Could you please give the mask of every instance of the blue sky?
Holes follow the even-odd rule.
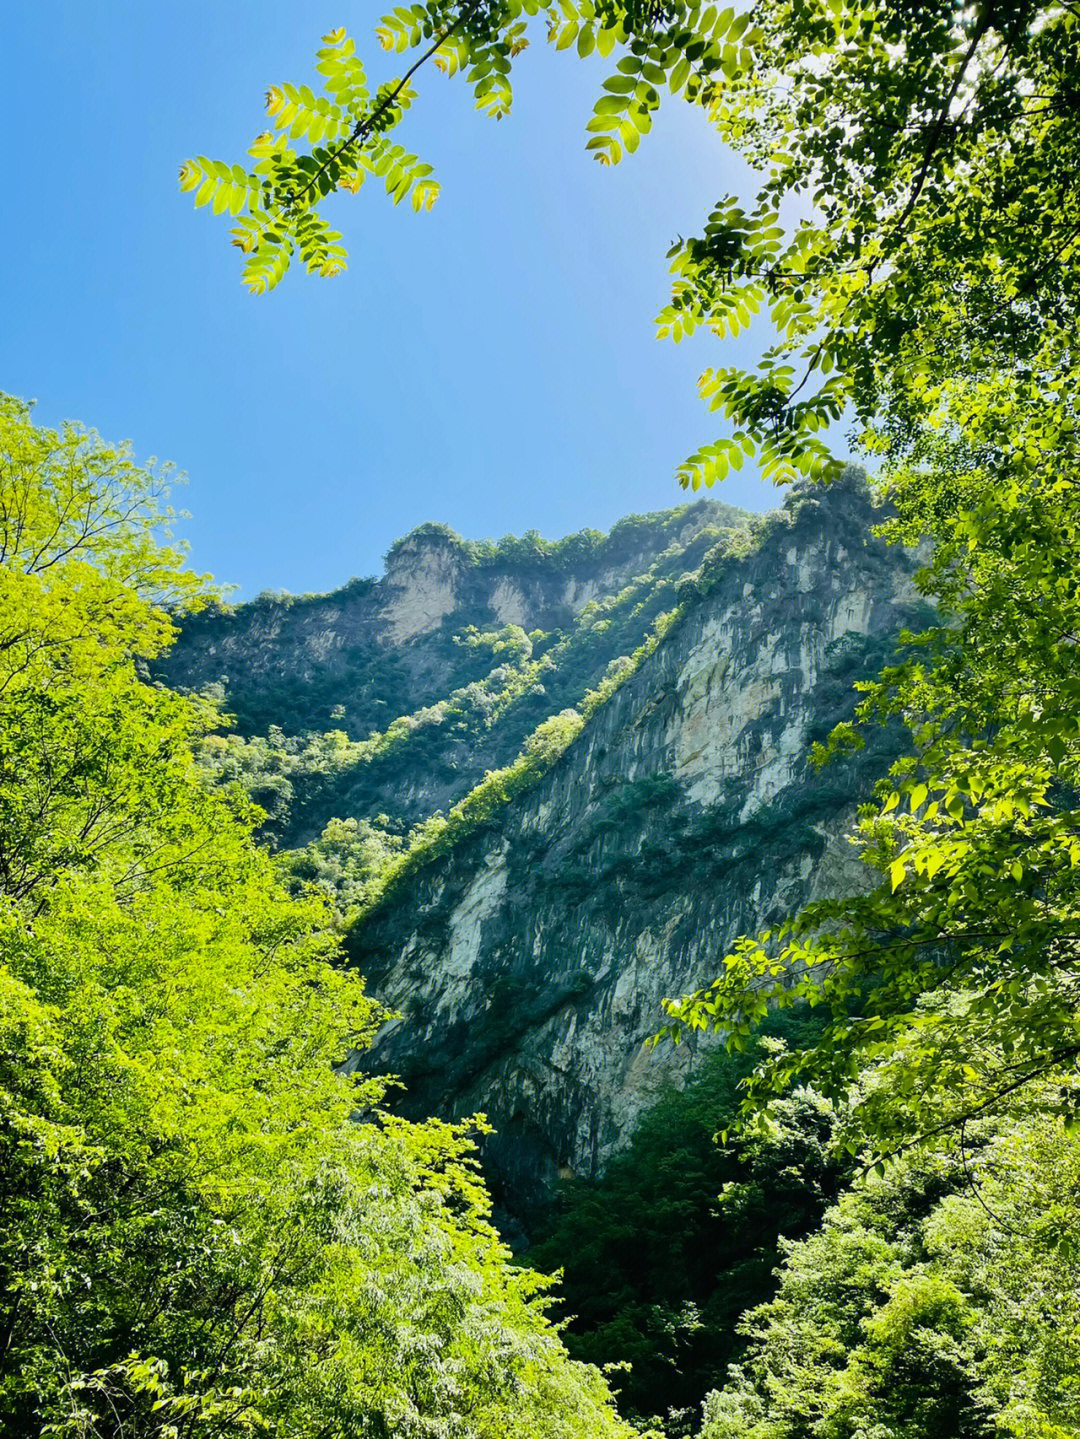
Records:
[[[696,230],[713,199],[750,190],[751,175],[687,105],[669,101],[638,153],[609,171],[584,154],[584,125],[609,63],[553,53],[538,34],[517,65],[515,113],[498,124],[475,112],[464,84],[421,73],[419,99],[397,136],[434,166],[444,193],[430,215],[393,207],[376,186],[333,202],[352,257],[345,275],[322,281],[296,271],[269,297],[248,296],[224,225],[177,190],[177,166],[191,153],[238,161],[264,122],[260,98],[269,82],[310,80],[320,33],[346,24],[377,81],[401,72],[402,62],[379,51],[371,32],[383,8],[351,0],[218,0],[217,4],[37,0],[5,11],[0,67],[15,134],[5,153],[6,220],[0,228],[0,388],[37,401],[40,423],[74,418],[181,466],[190,481],[174,498],[193,515],[183,527],[194,561],[249,597],[263,589],[322,590],[379,570],[390,541],[424,520],[443,520],[471,538],[535,529],[550,537],[684,501],[672,473],[686,453],[721,432],[695,396],[695,377],[707,365],[751,358],[763,336],[725,346],[700,333],[680,346],[656,342],[651,320],[669,292],[664,253],[677,234]],[[767,509],[781,498],[746,470],[712,492],[729,502]]]

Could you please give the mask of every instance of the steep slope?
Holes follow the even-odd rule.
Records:
[[[403,1075],[409,1112],[460,1115],[482,1109],[496,1125],[484,1157],[508,1207],[526,1218],[559,1173],[595,1174],[632,1133],[638,1116],[663,1084],[688,1074],[696,1047],[643,1052],[643,1040],[657,1028],[661,998],[699,985],[734,938],[827,889],[858,885],[861,877],[845,837],[855,803],[884,762],[880,747],[815,775],[807,766],[808,747],[853,709],[853,681],[877,669],[918,601],[911,582],[913,558],[872,538],[873,510],[865,488],[854,482],[825,493],[799,493],[762,528],[754,549],[718,564],[700,596],[684,584],[682,617],[589,722],[547,775],[432,862],[410,867],[349,933],[349,951],[378,995],[400,1011],[375,1048],[373,1063]]]
[[[508,1207],[526,1218],[559,1173],[597,1174],[660,1090],[693,1069],[695,1046],[644,1053],[641,1042],[658,1026],[660,1000],[709,978],[718,955],[736,936],[828,889],[861,881],[845,832],[889,741],[818,774],[807,767],[808,747],[854,708],[853,681],[877,670],[914,606],[913,558],[871,537],[875,515],[866,485],[853,475],[844,486],[793,493],[780,513],[756,518],[707,502],[623,522],[607,537],[588,532],[551,545],[535,536],[478,545],[429,525],[393,546],[383,580],[354,582],[328,597],[272,597],[191,620],[163,672],[171,683],[215,690],[238,716],[238,732],[211,740],[205,761],[218,778],[240,780],[269,812],[268,840],[283,848],[297,882],[322,883],[351,917],[346,945],[376,994],[402,1014],[383,1033],[371,1062],[404,1076],[410,1114],[488,1112],[498,1131],[486,1143],[485,1162]]]
[[[236,731],[211,757],[223,776],[241,779],[270,813],[273,834],[285,846],[307,843],[335,816],[370,818],[382,814],[406,827],[463,797],[488,770],[505,765],[541,720],[579,702],[617,660],[639,647],[659,614],[677,604],[678,592],[735,546],[748,543],[756,518],[718,503],[702,501],[670,511],[624,519],[606,536],[589,530],[552,544],[533,534],[494,543],[465,541],[442,525],[423,526],[392,547],[382,580],[357,580],[327,596],[275,596],[193,617],[161,667],[160,677],[174,686],[214,690],[237,719]]]

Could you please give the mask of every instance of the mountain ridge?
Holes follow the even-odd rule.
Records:
[[[442,525],[422,525],[391,547],[382,580],[355,580],[325,596],[267,596],[244,605],[219,607],[189,619],[158,673],[168,684],[213,693],[236,718],[236,727],[217,759],[221,770],[244,783],[269,812],[271,834],[287,847],[315,840],[329,820],[343,813],[368,819],[384,813],[407,827],[461,800],[488,770],[506,765],[541,721],[581,702],[614,663],[636,652],[659,614],[679,603],[679,586],[693,586],[703,569],[749,538],[763,520],[710,500],[628,519],[605,535],[587,530],[550,543],[533,534],[497,542],[467,542]],[[315,749],[299,740],[312,734],[325,736]],[[334,771],[335,783],[326,785],[326,766]]]
[[[858,866],[843,837],[889,746],[886,732],[859,756],[815,776],[806,765],[811,744],[853,713],[855,678],[874,675],[919,607],[912,555],[873,536],[879,514],[864,480],[853,472],[840,485],[791,491],[782,509],[757,518],[704,502],[624,523],[609,536],[589,534],[547,546],[536,537],[487,546],[426,525],[392,547],[384,579],[301,601],[270,600],[195,621],[181,636],[179,674],[209,682],[224,653],[236,676],[221,686],[227,707],[238,699],[249,732],[215,737],[210,768],[245,785],[269,812],[268,832],[295,882],[326,888],[344,916],[346,950],[378,996],[399,1013],[365,1062],[403,1075],[406,1112],[458,1117],[482,1109],[497,1127],[485,1143],[485,1164],[506,1211],[525,1221],[563,1172],[594,1176],[628,1140],[640,1115],[666,1086],[685,1082],[692,1051],[667,1049],[645,1059],[640,1044],[660,1024],[660,999],[705,982],[735,937],[825,891],[859,884]],[[402,683],[398,716],[360,738],[365,693],[388,665]],[[255,733],[258,714],[275,706],[298,722],[329,716],[348,728],[290,735],[277,725]]]

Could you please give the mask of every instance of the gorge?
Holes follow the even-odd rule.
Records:
[[[668,1086],[683,1084],[708,1044],[644,1048],[660,1022],[660,1001],[706,982],[726,946],[813,896],[860,885],[859,864],[845,838],[859,800],[885,764],[886,731],[858,755],[814,771],[809,748],[853,711],[856,680],[877,673],[901,627],[918,619],[913,555],[875,539],[873,499],[854,471],[838,487],[794,491],[780,510],[762,518],[705,501],[550,545],[535,537],[477,546],[438,526],[422,527],[392,548],[383,580],[354,582],[330,596],[274,597],[191,619],[167,662],[170,683],[214,690],[239,723],[215,759],[269,810],[272,841],[293,854],[297,874],[348,890],[346,868],[326,869],[335,835],[381,837],[392,880],[361,885],[342,906],[347,955],[395,1014],[363,1063],[402,1076],[405,1113],[489,1116],[483,1159],[512,1239],[550,1196],[560,1176],[595,1176],[630,1139],[640,1116]],[[422,837],[432,815],[452,808],[558,722],[573,738],[516,792],[435,846]],[[295,860],[321,847],[320,867]]]

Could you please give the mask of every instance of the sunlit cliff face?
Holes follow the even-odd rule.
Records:
[[[484,1155],[511,1207],[524,1215],[562,1169],[593,1175],[631,1135],[637,1117],[665,1083],[686,1077],[700,1051],[692,1045],[646,1052],[642,1043],[660,1025],[660,1000],[701,984],[736,937],[818,895],[862,884],[857,856],[846,840],[856,801],[885,762],[880,747],[815,773],[806,765],[810,744],[851,713],[853,680],[879,666],[918,599],[911,584],[913,559],[869,536],[873,513],[864,495],[804,499],[770,527],[756,550],[728,566],[717,586],[694,603],[636,675],[600,710],[550,774],[488,827],[418,874],[348,937],[350,952],[378,995],[401,1012],[365,1062],[403,1075],[407,1110],[458,1116],[483,1110],[497,1127]]]
[[[458,802],[491,771],[512,764],[538,726],[578,705],[613,673],[630,675],[592,715],[545,778],[505,803],[437,860],[421,863],[346,935],[348,951],[376,994],[398,1012],[365,1062],[404,1076],[408,1111],[459,1116],[482,1110],[497,1125],[484,1154],[507,1202],[525,1214],[562,1168],[593,1175],[626,1140],[660,1086],[683,1079],[697,1061],[695,1045],[644,1052],[643,1042],[660,1024],[660,1001],[703,983],[734,939],[815,895],[860,885],[858,858],[844,836],[890,741],[886,731],[861,755],[816,773],[806,764],[810,745],[852,712],[854,680],[877,672],[918,601],[911,582],[914,558],[871,537],[876,515],[864,485],[794,494],[783,511],[759,520],[708,503],[626,521],[608,536],[579,535],[545,550],[531,539],[475,545],[438,526],[423,527],[392,547],[383,579],[353,582],[333,595],[266,600],[190,624],[167,663],[173,683],[219,683],[242,731],[289,779],[293,795],[267,834],[285,849],[315,841],[331,819],[388,817],[399,833]],[[679,616],[643,660],[641,643],[673,610]],[[266,747],[269,725],[283,726],[287,740]]]

